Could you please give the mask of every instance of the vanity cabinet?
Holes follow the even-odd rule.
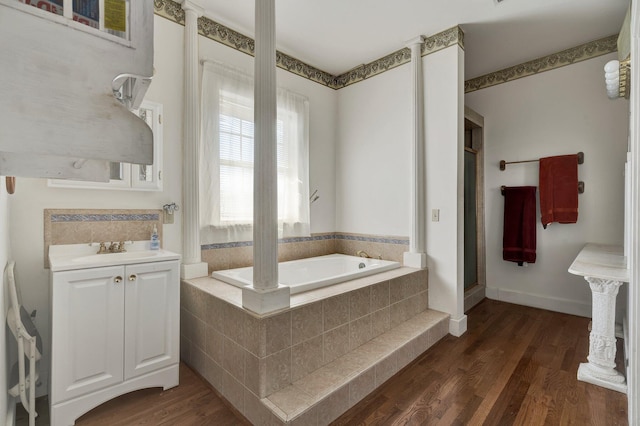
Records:
[[[179,262],[174,260],[52,272],[51,277],[52,318],[51,379],[50,389],[51,421],[52,426],[74,424],[76,418],[98,405],[116,396],[141,388],[161,386],[166,389],[178,385],[179,344]]]

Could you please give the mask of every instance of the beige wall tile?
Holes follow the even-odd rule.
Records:
[[[312,397],[294,386],[290,386],[268,396],[268,400],[281,410],[289,419],[299,415],[305,411],[308,411],[313,401]]]
[[[403,263],[403,257],[405,252],[409,251],[409,246],[402,244],[393,244],[385,243],[383,246],[383,259]]]
[[[240,345],[228,338],[225,338],[224,342],[223,357],[223,368],[229,373],[242,383],[244,380],[244,372],[245,350]]]
[[[244,317],[246,314],[239,308],[227,303],[223,303],[223,334],[227,337],[233,340],[240,345],[244,345]]]
[[[191,285],[181,280],[180,287],[181,304],[194,315],[200,319],[205,320],[206,318],[205,314],[206,310],[205,301],[205,293]]]
[[[51,237],[52,239],[51,244],[76,244],[88,242],[91,242],[91,234],[94,223],[82,222],[54,222],[51,227]]]
[[[229,269],[244,267],[253,265],[253,246],[243,246],[241,247],[235,247],[227,249],[229,251],[228,255],[229,263]]]
[[[191,364],[190,358],[191,350],[191,341],[181,334],[180,339],[180,359],[189,365]]]
[[[267,408],[260,400],[257,396],[247,389],[245,389],[244,414],[247,419],[254,425],[269,426],[280,426],[285,424],[283,420],[282,420]]]
[[[398,371],[397,362],[397,355],[394,353],[381,360],[376,364],[375,369],[375,386],[377,387],[381,385],[394,375]]]
[[[322,397],[326,395],[333,390],[339,387],[342,382],[343,382],[344,378],[323,367],[320,369],[305,376],[294,383],[294,387],[309,395],[315,399]]]
[[[244,314],[244,347],[250,352],[260,357],[266,356],[266,321],[264,320],[258,319],[249,314]]]
[[[354,405],[361,400],[375,389],[375,367],[372,367],[362,373],[352,380],[349,384],[349,392],[350,404]]]
[[[224,344],[224,337],[222,333],[214,329],[212,326],[206,325],[206,348],[205,352],[217,363],[221,365],[223,364]]]
[[[219,364],[214,361],[212,361],[207,364],[207,368],[204,375],[205,379],[219,392],[222,393],[223,379],[224,370]]]
[[[267,396],[291,384],[291,347],[284,350],[268,356],[266,359],[266,387],[265,391]]]
[[[292,319],[292,344],[295,345],[304,341],[320,335],[323,331],[323,327],[322,302],[316,302],[291,311]]]
[[[376,311],[371,314],[372,330],[372,339],[390,330],[390,307],[385,308]]]
[[[244,412],[244,392],[245,388],[242,384],[227,372],[225,371],[223,374],[222,383],[223,381],[222,392],[223,396],[240,412]]]
[[[206,294],[205,299],[205,307],[204,318],[206,323],[211,326],[215,329],[221,332],[224,332],[224,306],[225,302],[215,297],[204,292],[200,291],[201,294]]]
[[[349,294],[348,293],[330,298],[323,301],[323,312],[324,330],[327,331],[347,323],[349,320]]]
[[[328,424],[334,420],[343,413],[350,407],[349,400],[349,386],[346,385],[341,388],[327,397],[319,403],[318,414],[318,424]]]
[[[344,324],[344,325],[324,333],[323,350],[324,363],[326,364],[343,355],[349,351],[349,324]]]
[[[258,357],[248,352],[245,352],[244,366],[245,374],[244,385],[252,392],[261,398],[266,396],[266,378],[267,374],[266,369],[266,359]]]
[[[372,326],[371,315],[367,315],[367,316],[360,318],[349,323],[350,343],[350,351],[358,347],[371,340],[372,336]]]
[[[190,359],[191,363],[190,366],[201,375],[204,376],[206,371],[208,358],[204,351],[196,347],[192,347],[191,355]]]
[[[371,309],[371,287],[365,287],[360,289],[353,291],[349,293],[350,311],[350,321],[353,321],[364,316],[369,314]]]
[[[194,316],[193,320],[189,326],[191,329],[191,340],[193,345],[205,352],[206,346],[206,327],[205,322]]]
[[[385,281],[371,286],[371,311],[373,312],[378,310],[389,306],[389,281]]]
[[[280,314],[266,318],[265,320],[266,340],[266,356],[290,347],[291,347],[292,337],[292,333],[291,310]]]
[[[312,407],[312,408],[301,414],[296,417],[289,422],[289,426],[318,426],[318,410],[316,407]]]
[[[192,339],[192,328],[191,326],[194,320],[194,316],[190,312],[183,308],[180,308],[180,334],[186,338],[190,340]]]
[[[407,320],[412,316],[410,312],[410,306],[411,300],[407,299],[402,300],[402,301],[395,303],[390,306],[390,322],[391,328],[395,327]]]
[[[230,251],[227,249],[209,249],[207,250],[202,250],[201,253],[202,261],[207,263],[209,266],[209,272],[214,271],[230,269],[229,266],[229,257]]]
[[[291,380],[294,382],[313,371],[315,371],[323,365],[323,336],[319,335],[316,337],[294,346],[292,348]]]

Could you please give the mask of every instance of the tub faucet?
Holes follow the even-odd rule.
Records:
[[[356,256],[362,257],[365,258],[374,258],[368,254],[368,253],[363,250],[359,250],[356,252]],[[380,255],[376,258],[381,260],[382,258],[382,256]]]

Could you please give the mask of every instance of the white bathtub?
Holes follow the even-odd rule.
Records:
[[[315,257],[279,263],[279,284],[290,287],[291,294],[299,293],[310,290],[328,286],[361,277],[401,267],[399,262],[389,261],[337,254]],[[240,268],[213,272],[212,277],[238,287],[252,285],[253,279],[253,267]]]

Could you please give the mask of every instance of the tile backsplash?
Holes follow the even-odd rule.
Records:
[[[64,244],[73,244],[120,241],[136,241],[149,240],[154,223],[157,227],[159,236],[162,242],[162,210],[122,209],[44,209],[44,250],[45,268],[48,268],[48,251],[49,245]]]
[[[313,234],[309,237],[301,237],[281,239],[278,245],[278,260],[281,262],[336,253],[355,255],[357,251],[362,250],[372,257],[395,261],[402,262],[404,252],[408,251],[409,239],[405,237],[394,237],[336,232]],[[214,271],[250,266],[253,264],[253,245],[250,241],[202,245],[202,261],[208,263],[209,272]]]

